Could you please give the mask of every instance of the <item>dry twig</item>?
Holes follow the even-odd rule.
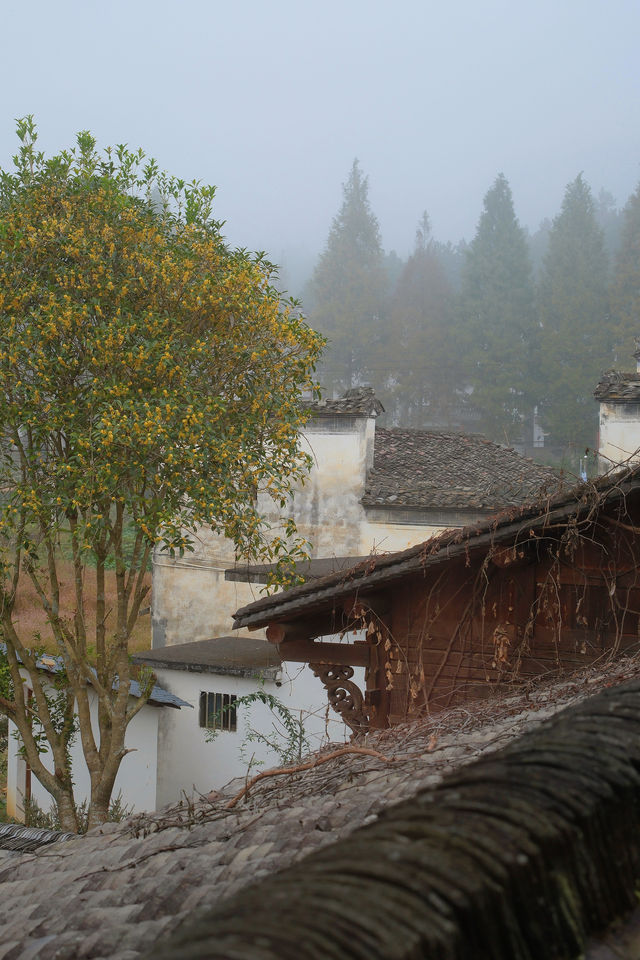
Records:
[[[374,757],[388,763],[394,762],[394,758],[387,757],[383,754],[371,748],[352,746],[347,746],[327,754],[316,756],[306,762],[289,767],[277,768],[261,772],[253,777],[232,799],[225,804],[225,809],[232,809],[248,792],[258,782],[266,778],[297,773],[316,767],[331,760],[350,754],[358,754]]]

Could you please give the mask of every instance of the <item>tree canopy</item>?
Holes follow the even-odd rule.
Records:
[[[482,425],[487,432],[501,440],[518,438],[522,431],[522,419],[528,413],[531,402],[528,377],[534,324],[534,293],[526,237],[516,218],[510,186],[505,176],[500,173],[486,196],[475,236],[467,251],[467,257],[462,277],[461,318],[469,381],[473,389],[473,402],[482,415]]]
[[[539,370],[539,394],[544,425],[551,433],[556,443],[584,446],[594,444],[597,409],[592,397],[595,384],[612,359],[612,336],[608,305],[608,266],[602,231],[597,222],[591,189],[580,174],[567,186],[560,213],[554,220],[549,236],[549,245],[540,279],[539,300],[540,339]]]
[[[611,288],[611,306],[613,318],[614,348],[614,358],[617,363],[628,364],[628,356],[634,338],[640,336],[640,183],[628,201],[623,212],[621,236],[615,266],[615,271]]]
[[[72,830],[76,822],[69,745],[77,730],[91,778],[90,826],[104,819],[124,749],[126,727],[146,698],[131,699],[128,641],[146,591],[143,574],[155,543],[174,553],[190,549],[193,530],[204,524],[234,540],[241,555],[268,559],[281,555],[291,529],[267,531],[255,505],[257,492],[265,489],[282,504],[308,464],[298,447],[302,392],[310,388],[323,340],[302,321],[294,303],[283,302],[274,285],[275,270],[263,256],[228,248],[212,215],[213,188],[168,177],[141,153],[122,146],[100,153],[89,133],[79,133],[75,147],[49,159],[37,150],[33,120],[19,122],[20,146],[13,171],[0,176],[0,485],[4,496],[0,524],[2,571],[0,626],[7,656],[0,709],[16,723],[31,770],[56,800],[64,827]],[[36,664],[39,639],[22,635],[15,616],[16,597],[23,577],[31,580],[49,619],[50,647],[60,656],[64,671],[54,694]],[[75,609],[61,609],[59,559],[63,542],[71,554],[75,585]],[[116,566],[117,610],[105,610],[104,571],[109,561]],[[88,633],[86,582],[95,577],[98,610],[94,635]],[[25,700],[20,666],[28,672],[33,699]],[[97,731],[90,719],[90,696],[98,697]]]
[[[381,314],[384,308],[387,280],[378,222],[371,209],[368,197],[368,178],[362,174],[358,161],[354,160],[347,180],[343,185],[343,203],[332,223],[326,246],[315,268],[310,287],[311,316],[314,326],[330,339],[323,364],[323,381],[329,386],[339,389],[350,387],[368,377],[367,363],[372,354],[374,339],[379,334]]]

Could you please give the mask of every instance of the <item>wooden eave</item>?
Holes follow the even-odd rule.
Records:
[[[338,609],[338,604],[350,595],[365,599],[382,587],[408,575],[423,573],[427,568],[437,566],[456,558],[473,556],[495,545],[517,544],[520,532],[528,539],[532,531],[542,539],[546,532],[552,537],[554,526],[572,517],[579,519],[597,506],[592,498],[579,500],[573,496],[545,510],[538,506],[537,512],[520,510],[518,516],[495,517],[491,523],[444,534],[401,553],[371,559],[369,564],[285,592],[249,605],[239,610],[234,617],[237,627],[259,628],[269,624],[314,617]],[[614,504],[637,487],[640,470],[636,469],[627,478],[619,476],[602,485],[602,499],[597,512]],[[429,543],[436,549],[429,555]],[[593,489],[599,493],[597,482]]]

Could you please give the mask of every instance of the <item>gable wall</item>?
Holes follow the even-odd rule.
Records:
[[[632,403],[610,402],[601,401],[599,417],[599,441],[598,445],[599,465],[600,472],[605,472],[613,466],[630,460],[637,463],[640,459],[640,403]]]
[[[374,550],[384,552],[406,549],[451,525],[442,516],[431,522],[413,522],[407,517],[399,524],[392,511],[376,511],[374,520],[368,516],[360,501],[364,493],[367,473],[373,462],[375,423],[373,418],[336,416],[315,418],[307,425],[302,438],[302,449],[313,457],[314,465],[306,483],[297,487],[290,511],[296,522],[299,534],[311,544],[310,557],[363,556]],[[153,562],[152,624],[152,646],[158,647],[231,634],[233,627],[233,612],[263,596],[261,585],[226,581],[224,571],[235,564],[235,546],[225,538],[202,529],[198,533],[194,552],[173,560],[156,549]],[[280,508],[262,494],[258,504],[265,517],[274,525],[278,523]]]

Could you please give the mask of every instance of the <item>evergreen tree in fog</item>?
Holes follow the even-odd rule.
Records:
[[[611,306],[614,338],[613,359],[615,364],[626,369],[631,369],[629,354],[633,352],[634,338],[640,336],[640,183],[629,199],[623,211],[622,228],[611,291]]]
[[[371,209],[368,197],[368,178],[363,175],[357,160],[354,160],[348,179],[343,185],[343,203],[333,221],[325,249],[318,260],[310,285],[309,318],[312,326],[329,338],[319,376],[325,389],[340,391],[371,379],[370,364],[381,332],[386,290],[386,272],[378,222]]]
[[[432,238],[428,215],[425,211],[418,226],[414,251],[404,267],[397,284],[391,307],[391,322],[382,343],[382,355],[386,358],[388,374],[385,404],[391,420],[405,427],[449,426],[458,420],[458,409],[463,393],[460,388],[459,353],[451,326],[454,312],[454,294],[439,258],[437,245]]]
[[[540,280],[539,296],[540,350],[538,361],[540,408],[544,426],[551,434],[553,444],[585,446],[594,446],[596,437],[597,407],[593,399],[593,390],[601,374],[612,362],[612,329],[608,314],[607,261],[602,231],[597,223],[591,190],[580,174],[566,189],[560,214],[554,219],[549,236],[549,245]]]
[[[515,216],[511,189],[504,175],[500,173],[484,199],[484,205],[475,236],[468,249],[462,280],[461,303],[461,322],[467,365],[467,382],[473,389],[473,404],[480,413],[482,430],[501,442],[518,440],[526,429],[532,407],[530,384],[530,367],[535,330],[534,313],[534,292],[526,234]]]

